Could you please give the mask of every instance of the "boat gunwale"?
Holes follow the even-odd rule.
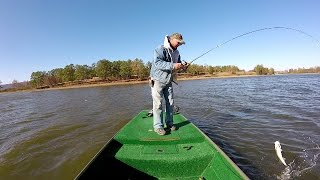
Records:
[[[79,178],[89,167],[98,157],[107,146],[112,142],[117,134],[126,126],[131,123],[133,119],[137,118],[141,112],[139,113],[135,116],[133,117],[135,118],[130,119],[128,123],[127,123],[115,133],[112,137],[112,138],[109,139],[107,143],[103,145],[100,149],[91,159],[86,165],[78,174],[74,179],[75,180],[79,179]]]
[[[222,151],[222,149],[215,143],[200,129],[194,124],[187,119],[184,115],[180,114],[180,115],[192,124],[203,136],[207,139],[210,144],[214,146],[214,147],[227,161],[240,175],[241,176],[245,178],[243,179],[249,180],[249,178],[235,163],[231,160],[229,156],[226,155],[224,151]]]

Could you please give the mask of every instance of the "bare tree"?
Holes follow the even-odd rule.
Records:
[[[18,82],[19,83],[18,81],[14,79],[12,82],[13,89],[14,88],[18,88],[19,86]]]

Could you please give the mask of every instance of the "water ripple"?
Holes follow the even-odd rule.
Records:
[[[289,76],[278,76],[214,79],[187,81],[180,82],[178,86],[174,86],[175,96],[175,102],[180,108],[182,113],[202,130],[252,179],[319,179],[320,129],[320,75],[293,75]],[[48,91],[0,94],[0,162],[2,166],[0,170],[0,176],[5,179],[45,179],[49,177],[53,179],[72,179],[107,141],[134,116],[143,109],[150,109],[152,105],[150,92],[150,88],[145,84],[130,86],[99,87]],[[277,140],[281,141],[284,156],[290,167],[289,169],[283,166],[279,161],[275,153],[274,144]]]

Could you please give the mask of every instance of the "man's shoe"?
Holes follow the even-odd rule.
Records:
[[[153,110],[150,110],[147,114],[148,117],[152,117],[153,115]]]
[[[161,135],[161,136],[166,134],[166,132],[163,128],[159,128],[154,130],[157,134]]]
[[[171,130],[169,131],[176,131],[177,130],[176,126],[172,125],[173,126],[169,126],[167,127]]]

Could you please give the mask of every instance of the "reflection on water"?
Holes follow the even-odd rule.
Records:
[[[320,179],[319,167],[320,121],[320,75],[291,75],[289,76],[279,76],[236,78],[182,81],[175,88],[175,102],[181,109],[182,113],[201,129],[230,156],[251,179]],[[36,178],[73,179],[95,153],[124,125],[139,112],[143,109],[150,109],[152,104],[149,88],[147,84],[107,87],[100,87],[34,92],[23,92],[7,94],[0,94],[0,176],[4,178],[32,179]],[[287,168],[278,160],[274,150],[274,143],[277,139],[281,142],[284,157],[289,165]]]

